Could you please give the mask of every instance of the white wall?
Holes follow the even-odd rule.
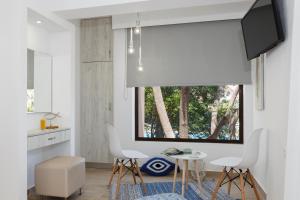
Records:
[[[286,41],[267,53],[266,57],[264,78],[265,84],[265,110],[259,111],[254,110],[253,119],[254,128],[264,127],[268,129],[268,139],[261,144],[260,155],[265,156],[259,160],[254,170],[254,175],[264,189],[267,193],[268,199],[273,200],[283,200],[284,188],[285,152],[288,124],[288,111],[289,99],[290,75],[291,71],[290,64],[292,40],[293,7],[294,1],[290,1],[283,1],[282,5],[280,5],[283,16],[283,21],[286,31]]]
[[[75,153],[75,110],[75,60],[75,45],[74,47],[75,39],[74,31],[71,26],[70,30],[55,32],[49,31],[42,27],[35,25],[28,24],[27,35],[27,47],[34,50],[47,53],[53,56],[52,96],[53,112],[59,112],[62,117],[53,122],[61,127],[66,127],[71,128],[71,138],[70,142],[63,143],[48,147],[28,152],[28,162],[27,171],[28,175],[27,182],[27,187],[30,188],[34,186],[34,171],[35,165],[42,161],[58,155],[74,155]],[[31,113],[27,115],[27,130],[38,129],[40,120],[44,115],[44,113]]]
[[[286,152],[287,158],[286,156],[285,185],[285,196],[284,196],[286,200],[295,200],[299,199],[299,188],[300,170],[299,172],[300,164],[300,149],[299,145],[300,137],[299,121],[300,117],[300,81],[299,77],[300,73],[299,57],[300,47],[300,2],[295,0],[294,5],[294,17],[293,21],[292,44],[292,56],[291,60],[290,85],[290,91],[289,112],[288,121],[289,119],[288,130],[287,143]]]
[[[74,111],[75,119],[75,132],[74,130],[75,136],[75,155],[80,156],[80,20],[73,20],[70,22],[74,25],[75,29],[75,67],[74,74],[75,72],[74,78],[75,78],[74,82],[75,96],[75,113]]]
[[[243,145],[233,144],[222,144],[200,143],[188,143],[164,142],[134,141],[134,93],[133,89],[125,89],[125,57],[126,59],[125,33],[124,29],[118,29],[114,31],[114,106],[114,125],[120,136],[121,142],[123,147],[139,150],[151,156],[158,155],[164,150],[169,147],[184,148],[192,148],[206,152],[208,155],[207,161],[209,161],[224,156],[241,156]],[[248,85],[244,89],[245,96],[244,109],[244,137],[247,138],[252,128],[252,86]],[[216,170],[213,166],[207,164],[208,170]]]
[[[23,0],[11,0],[9,1],[2,1],[0,8],[0,58],[1,62],[0,71],[0,112],[0,119],[1,123],[0,130],[0,178],[0,189],[1,199],[18,200],[26,200],[26,151],[27,139],[25,123],[26,101],[26,25],[26,10]]]
[[[53,112],[60,112],[63,117],[56,121],[60,126],[67,127],[71,127],[70,117],[71,119],[71,89],[70,91],[71,85],[71,61],[70,57],[71,51],[71,47],[70,32],[64,32],[52,33],[42,28],[28,24],[27,29],[27,47],[33,50],[49,54],[53,56],[53,77],[52,75],[53,83],[53,98],[52,96],[53,104]],[[44,113],[28,113],[27,116],[27,130],[35,129],[39,128],[39,121],[44,115]]]

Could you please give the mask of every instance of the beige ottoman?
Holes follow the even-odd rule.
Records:
[[[79,189],[81,194],[81,189],[85,183],[85,159],[80,157],[64,156],[60,156],[43,162],[37,165],[35,171],[35,185],[37,194],[44,196],[48,196],[68,198],[72,194]]]

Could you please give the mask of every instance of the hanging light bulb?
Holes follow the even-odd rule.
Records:
[[[134,54],[135,51],[133,43],[133,30],[131,27],[130,32],[130,40],[128,48],[128,53],[130,54]]]
[[[141,49],[142,44],[141,35],[142,35],[141,30],[140,28],[140,34],[139,41],[140,39],[139,53],[139,58],[138,67],[138,71],[142,72],[144,68],[143,69],[142,58],[142,47]]]
[[[137,13],[136,28],[135,26],[134,33],[138,35],[138,33],[139,35],[141,31],[140,20],[140,15],[141,14]]]
[[[134,32],[134,33],[138,35],[139,33],[140,35],[140,27],[135,27]]]
[[[143,70],[143,66],[141,62],[138,67],[138,71],[142,72]]]

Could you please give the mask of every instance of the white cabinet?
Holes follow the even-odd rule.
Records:
[[[113,40],[113,34],[111,21],[111,17],[106,17],[102,18],[97,18],[81,20],[81,43],[80,41],[81,55],[80,84],[81,84],[80,96],[81,102],[80,125],[80,147],[81,155],[85,158],[87,162],[104,163],[108,163],[113,161],[113,157],[109,150],[109,146],[107,141],[108,135],[106,128],[106,123],[113,123]]]
[[[35,131],[30,131],[28,134],[28,151],[56,144],[69,141],[70,139],[70,129],[60,129],[56,130],[52,130],[40,131],[41,130]]]
[[[27,146],[28,144],[28,150],[30,150],[34,149],[39,148],[41,143],[40,141],[41,137],[29,137],[28,140]]]

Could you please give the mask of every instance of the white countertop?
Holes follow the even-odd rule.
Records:
[[[55,132],[63,131],[68,130],[70,130],[70,128],[57,128],[55,129],[48,129],[40,130],[42,129],[29,130],[27,133],[27,137],[32,137],[40,135],[47,134]]]

